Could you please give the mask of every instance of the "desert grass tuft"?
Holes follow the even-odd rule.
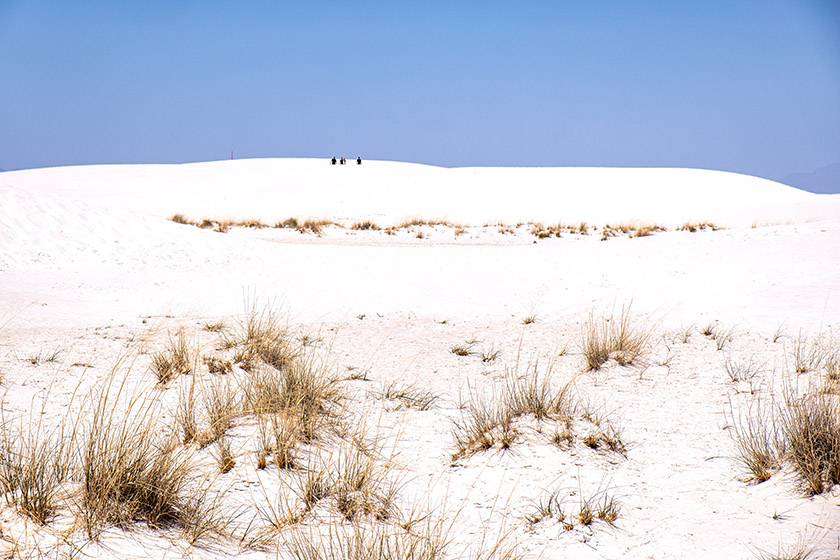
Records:
[[[774,472],[781,468],[781,464],[785,444],[776,422],[774,409],[764,407],[758,401],[754,407],[745,415],[733,419],[733,435],[739,460],[746,468],[750,474],[750,478],[758,483],[768,480]]]
[[[50,352],[39,351],[39,352],[28,357],[27,360],[33,365],[39,365],[43,363],[52,363],[57,361],[61,351],[57,349]]]
[[[398,401],[406,408],[412,408],[418,410],[429,410],[440,397],[431,391],[422,389],[411,385],[402,385],[397,382],[392,382],[383,388],[380,394],[381,398],[394,401]]]
[[[532,416],[538,420],[554,420],[564,422],[568,425],[571,421],[575,406],[570,383],[556,389],[551,382],[550,370],[543,376],[539,376],[536,364],[530,373],[521,377],[510,371],[506,375],[506,382],[500,394],[482,395],[471,391],[468,402],[464,405],[462,417],[454,421],[452,432],[454,444],[454,451],[451,458],[453,462],[483,450],[489,449],[497,445],[502,449],[507,449],[518,439],[519,431],[514,423],[517,418],[523,416]]]
[[[188,458],[160,428],[154,404],[140,396],[124,394],[125,382],[115,388],[113,374],[94,397],[92,415],[83,434],[80,448],[81,474],[81,497],[79,507],[80,520],[89,537],[96,538],[108,524],[124,526],[137,521],[144,521],[155,528],[173,525],[183,526],[195,511],[196,504],[188,500],[185,493],[190,469]]]
[[[223,321],[215,321],[209,322],[204,323],[203,328],[205,331],[212,332],[222,332],[226,327],[226,323]]]
[[[475,345],[475,341],[472,341],[461,344],[455,345],[450,348],[449,352],[458,356],[464,357],[474,354],[473,349]]]
[[[208,427],[197,434],[196,439],[200,446],[204,447],[222,439],[233,424],[234,419],[241,409],[237,388],[227,380],[212,381],[202,392],[203,406],[208,423]]]
[[[596,319],[593,313],[583,328],[582,343],[582,350],[588,370],[599,370],[608,360],[612,359],[622,366],[631,364],[642,356],[646,351],[650,341],[651,333],[650,329],[635,324],[629,306],[622,308],[620,315]]]
[[[369,220],[355,222],[351,225],[350,229],[355,230],[368,231],[366,230],[377,231],[381,229],[378,225]]]
[[[296,358],[297,352],[287,325],[271,307],[266,307],[260,311],[252,306],[241,329],[239,342],[244,348],[243,353],[251,358],[258,358],[275,369],[282,369]]]
[[[480,353],[480,358],[483,363],[490,363],[495,361],[499,356],[502,351],[496,348],[492,345],[488,348],[484,348]]]
[[[171,222],[172,221],[179,224],[190,225],[198,226],[199,225],[196,221],[191,220],[184,215],[180,213],[176,213],[169,218]]]
[[[743,381],[750,381],[765,370],[765,364],[760,363],[753,357],[746,361],[741,360],[737,360],[730,355],[727,355],[724,360],[724,369],[731,381],[735,383]]]
[[[157,378],[160,385],[166,385],[174,378],[181,375],[190,373],[193,369],[193,360],[186,339],[184,331],[180,330],[175,338],[169,337],[169,346],[161,352],[155,355],[152,360],[151,368]]]
[[[806,336],[800,334],[794,342],[793,351],[793,357],[794,371],[797,373],[803,373],[819,370],[826,360],[832,356],[830,345],[825,341],[823,336],[818,335],[815,339],[809,342]]]
[[[779,419],[787,447],[787,455],[808,494],[820,494],[840,482],[840,405],[835,395],[820,393],[802,396],[796,396],[789,393],[786,397]]]
[[[416,530],[409,532],[387,524],[365,525],[355,523],[348,526],[337,526],[324,535],[314,533],[311,529],[307,531],[298,526],[287,536],[292,560],[444,560],[449,540],[441,531],[430,525],[427,530]],[[482,560],[513,560],[514,557],[493,556],[483,556]]]
[[[10,432],[4,421],[0,433],[0,488],[8,504],[13,506],[36,523],[44,525],[54,516],[57,510],[62,492],[62,484],[68,479],[72,469],[72,434],[68,436],[60,431],[43,433],[39,426],[26,429],[22,427],[17,432]]]
[[[563,489],[557,489],[541,497],[533,504],[531,510],[525,517],[526,521],[533,524],[549,519],[561,524],[565,530],[572,530],[576,525],[589,526],[598,519],[612,526],[620,515],[621,507],[619,502],[609,490],[597,490],[591,495],[584,495],[581,489],[576,492]],[[577,507],[572,507],[572,498],[576,493],[578,497]]]
[[[224,474],[230,472],[237,464],[232,452],[230,439],[226,437],[222,437],[216,441],[216,448],[215,453],[219,471]]]
[[[230,361],[214,356],[204,356],[203,361],[207,367],[209,373],[216,373],[225,374],[233,372],[233,365]]]
[[[684,223],[676,229],[680,231],[694,232],[707,230],[716,231],[722,229],[714,224],[715,223],[705,221],[697,222],[688,221]]]

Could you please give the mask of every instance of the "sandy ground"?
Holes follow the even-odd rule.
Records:
[[[253,306],[276,309],[289,323],[292,338],[320,358],[348,395],[343,414],[380,442],[401,512],[424,508],[447,526],[447,558],[467,558],[501,538],[526,558],[754,558],[805,542],[824,558],[840,558],[840,490],[807,497],[789,466],[757,485],[738,460],[731,427],[747,412],[781,397],[786,386],[805,391],[822,384],[822,372],[794,373],[793,352],[797,340],[821,338],[836,347],[840,300],[840,215],[837,196],[815,196],[754,178],[692,170],[574,170],[565,175],[538,170],[450,170],[384,162],[337,170],[317,161],[260,160],[171,166],[115,166],[0,173],[0,358],[6,423],[56,422],[70,410],[90,414],[85,396],[113,372],[160,404],[162,423],[174,431],[174,410],[191,374],[158,389],[149,364],[180,329],[202,354],[219,354],[223,336],[203,326],[219,320],[232,333]],[[42,528],[8,504],[0,518],[0,531],[11,554],[115,558],[287,558],[290,550],[282,535],[263,547],[246,546],[234,536],[189,545],[176,529],[110,528],[92,543],[74,529],[71,506]],[[510,381],[533,372],[557,389],[568,382],[589,419],[576,419],[577,438],[566,446],[550,441],[564,426],[553,420],[517,419],[518,438],[509,449],[493,448],[454,460],[453,428],[473,395],[499,395]],[[253,448],[255,420],[241,417],[229,434],[238,464],[229,473],[212,475],[214,488],[226,488],[225,503],[252,519],[264,501],[284,492],[277,469],[257,470]],[[373,219],[384,227],[408,216],[449,217],[454,225],[412,226],[394,234],[327,227],[320,236],[283,229],[233,228],[225,234],[165,220],[178,211],[193,218],[256,217],[268,221],[310,216],[345,221]],[[629,306],[634,323],[652,334],[644,355],[626,367],[611,361],[599,371],[587,371],[581,346],[587,321],[618,314]],[[609,220],[656,221],[670,229],[647,237],[600,239],[599,231],[539,239],[515,223],[534,219],[604,226]],[[612,497],[620,507],[618,519],[566,528],[555,519],[531,522],[537,504],[555,490],[572,513],[588,498]],[[416,410],[382,396],[391,383],[427,392],[437,397],[429,410]],[[581,439],[595,428],[592,417],[618,430],[625,453],[587,447]],[[573,177],[591,187],[561,212],[554,209],[570,195],[546,190],[552,183]],[[312,535],[331,526],[329,505],[315,509],[296,529]],[[216,473],[210,449],[190,450],[197,475]],[[727,228],[690,233],[674,228],[687,220],[709,220]],[[733,383],[725,368],[734,363],[755,365],[752,379]],[[367,173],[335,194],[334,171]],[[686,186],[681,197],[656,194],[676,181]],[[280,175],[286,179],[269,197],[258,197]],[[284,203],[287,185],[310,181]],[[461,344],[472,351],[464,357],[450,351]],[[497,221],[511,225],[513,233],[499,232]],[[397,198],[393,184],[414,194]],[[608,196],[631,189],[635,197]],[[717,340],[700,332],[708,327],[717,333]],[[237,367],[231,380],[248,375]]]

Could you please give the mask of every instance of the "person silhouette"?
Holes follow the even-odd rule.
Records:
[[[360,157],[357,157],[356,163],[359,165],[361,165],[362,161]]]
[[[332,157],[331,161],[331,165],[335,165],[337,160],[336,159],[335,157]]]

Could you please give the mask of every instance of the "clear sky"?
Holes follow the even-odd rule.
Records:
[[[341,156],[418,162],[446,166],[676,166],[729,170],[776,179],[840,161],[840,0],[670,0],[434,1],[326,2],[146,0],[142,2],[0,0],[0,168],[13,169],[89,163],[170,163],[235,158]]]

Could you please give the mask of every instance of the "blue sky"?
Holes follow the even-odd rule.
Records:
[[[151,1],[144,2],[0,0],[0,168],[13,169],[89,163],[170,163],[248,157],[356,157],[418,162],[446,166],[488,165],[537,166],[674,166],[729,170],[776,179],[840,161],[840,0],[614,1],[599,0],[510,2],[476,1],[375,2]]]

